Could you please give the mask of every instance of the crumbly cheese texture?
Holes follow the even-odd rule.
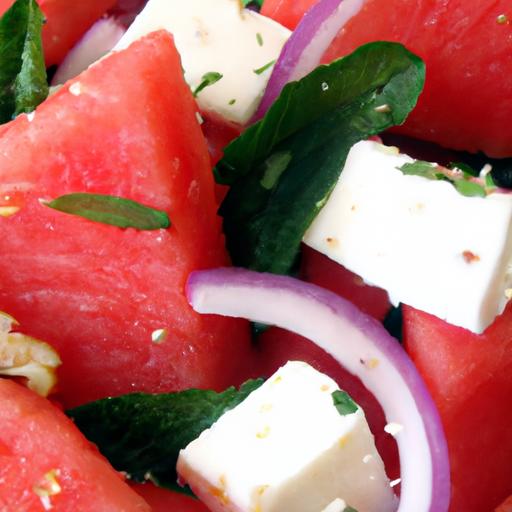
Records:
[[[462,196],[451,183],[401,173],[399,167],[414,160],[392,148],[365,140],[352,147],[338,182],[328,201],[305,235],[304,242],[358,274],[367,282],[387,290],[394,303],[401,302],[435,315],[452,324],[480,333],[504,310],[512,281],[509,268],[512,256],[512,194],[492,193],[483,198]]]
[[[201,91],[197,97],[200,108],[205,111],[212,111],[232,122],[239,124],[246,124],[255,112],[263,94],[272,70],[272,66],[261,72],[256,72],[277,59],[291,32],[280,24],[255,12],[241,8],[240,0],[149,0],[145,8],[132,24],[114,50],[124,49],[135,40],[155,30],[165,29],[172,33],[181,58],[187,82],[194,91],[206,73],[215,72],[224,75],[219,81]]]
[[[177,468],[180,476],[208,506],[214,512],[284,512],[319,512],[330,506],[346,502],[358,510],[366,512],[390,512],[396,510],[396,499],[392,491],[363,412],[359,407],[354,413],[342,416],[333,404],[332,393],[339,388],[333,380],[301,362],[289,362],[237,407],[223,415],[217,422],[181,451]]]

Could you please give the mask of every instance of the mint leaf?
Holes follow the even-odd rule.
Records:
[[[214,84],[223,78],[223,76],[220,72],[213,72],[215,71],[206,73],[202,76],[202,80],[200,84],[196,88],[193,92],[193,96],[196,97],[204,89]]]
[[[17,0],[8,11],[7,10],[0,20],[0,123],[8,122],[22,112],[32,112],[48,95],[48,88],[42,44],[41,33],[44,17],[35,0]]]
[[[114,196],[85,193],[74,193],[63,196],[44,204],[49,207],[62,212],[82,217],[97,222],[124,228],[133,228],[141,230],[149,230],[164,229],[170,226],[169,218],[165,212],[148,207],[129,199]]]
[[[281,94],[262,120],[249,128],[225,149],[224,158],[216,165],[215,172],[217,182],[232,185],[220,209],[229,250],[235,265],[277,273],[288,273],[292,267],[305,232],[327,200],[340,175],[350,148],[357,142],[402,122],[415,105],[423,86],[425,71],[423,62],[398,43],[378,42],[364,45],[350,55],[325,66],[321,66],[299,81],[286,85]],[[375,108],[387,104],[385,111]]]
[[[145,394],[141,393],[126,395],[116,398],[100,400],[66,411],[87,438],[95,444],[117,470],[127,472],[134,481],[142,482],[148,479],[160,486],[183,491],[176,483],[177,477],[175,468],[180,450],[184,448],[204,430],[208,428],[226,412],[241,403],[248,395],[262,384],[263,380],[252,380],[242,385],[238,391],[232,387],[221,393],[205,390],[188,390],[176,393],[160,394]]]
[[[344,416],[355,413],[359,407],[346,392],[341,390],[335,390],[332,394],[333,403],[340,415]]]

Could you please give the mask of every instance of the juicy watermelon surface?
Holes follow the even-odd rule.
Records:
[[[449,148],[474,152],[482,151],[490,156],[499,157],[512,156],[512,131],[505,129],[512,112],[512,81],[503,78],[512,73],[512,55],[509,50],[512,31],[510,5],[506,0],[365,0],[361,11],[344,26],[322,59],[327,62],[348,54],[361,45],[373,41],[393,41],[402,43],[410,50],[422,57],[426,64],[427,75],[425,88],[416,108],[399,131],[415,138],[432,141]],[[293,29],[316,0],[265,0],[262,13]]]
[[[478,0],[366,0],[360,13],[351,19],[340,32],[324,57],[325,63],[349,53],[362,44],[372,41],[386,40],[399,42],[418,55],[425,61],[427,74],[425,88],[416,107],[400,131],[410,136],[435,142],[447,147],[475,152],[479,150],[496,157],[512,156],[512,131],[504,129],[512,113],[512,81],[502,78],[512,73],[512,55],[510,51],[511,26],[509,22],[500,23],[500,16],[510,12],[510,4],[505,0],[482,1]]]
[[[56,512],[87,512],[95,510],[109,512],[150,512],[150,507],[124,482],[122,478],[76,428],[72,421],[48,401],[19,385],[4,379],[0,379],[0,488],[0,510],[7,512],[43,512],[50,509]],[[45,497],[45,490],[51,495]]]
[[[510,406],[512,393],[512,303],[481,336],[453,326],[437,318],[409,307],[404,307],[404,340],[408,351],[423,376],[440,412],[448,443],[452,478],[452,489],[451,512],[481,512],[494,510],[512,491],[512,410]]]
[[[98,398],[141,390],[155,392],[194,387],[221,389],[233,383],[237,360],[246,361],[249,348],[247,322],[196,314],[187,303],[184,293],[185,280],[192,270],[228,264],[216,208],[208,151],[195,115],[196,105],[182,75],[179,58],[168,34],[159,31],[93,67],[40,106],[31,121],[23,115],[9,125],[0,140],[0,166],[3,176],[0,192],[2,203],[21,207],[17,214],[0,220],[0,237],[3,241],[0,268],[0,309],[8,311],[20,321],[25,332],[50,343],[64,360],[59,375],[59,396],[67,407]],[[52,210],[39,202],[72,192],[92,192],[126,197],[168,212],[172,225],[170,229],[154,231],[123,230]],[[168,336],[159,344],[152,342],[153,330],[165,329]]]

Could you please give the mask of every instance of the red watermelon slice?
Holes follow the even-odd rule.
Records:
[[[50,509],[55,512],[86,511],[133,512],[150,512],[150,508],[122,479],[121,475],[113,469],[92,444],[88,442],[69,419],[48,401],[19,385],[5,379],[0,379],[0,480],[0,511],[18,511],[43,512]]]
[[[512,410],[510,406],[512,398],[512,303],[481,336],[449,324],[429,314],[404,306],[404,340],[408,351],[425,380],[440,412],[448,442],[452,475],[452,491],[451,512],[476,512],[493,511],[512,491]]]
[[[187,277],[192,270],[228,264],[214,198],[214,187],[207,147],[197,119],[195,102],[183,78],[180,61],[169,33],[157,32],[95,65],[40,106],[33,118],[23,115],[8,125],[0,139],[0,205],[19,206],[17,214],[0,219],[2,254],[0,261],[0,307],[18,319],[26,332],[55,346],[64,362],[60,371],[60,393],[67,407],[102,397],[137,391],[159,392],[194,387],[221,389],[234,383],[234,373],[249,352],[247,322],[195,314],[187,303],[183,290]],[[167,212],[172,224],[170,229],[154,231],[122,230],[49,209],[38,201],[73,192],[89,192],[121,196]],[[153,332],[164,331],[155,344]]]

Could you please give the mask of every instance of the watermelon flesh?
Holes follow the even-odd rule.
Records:
[[[94,66],[41,105],[32,120],[22,115],[6,127],[0,140],[1,204],[20,208],[17,214],[0,219],[0,237],[3,242],[0,264],[0,308],[17,318],[26,333],[49,343],[60,353],[63,363],[59,372],[59,397],[67,407],[104,397],[139,391],[160,392],[195,387],[222,389],[235,382],[240,361],[247,361],[250,347],[246,321],[199,315],[190,308],[184,294],[185,281],[192,270],[229,264],[216,209],[209,155],[196,115],[196,104],[183,79],[179,57],[168,33],[163,31],[151,35]],[[167,212],[172,223],[171,229],[154,231],[123,230],[59,212],[42,205],[39,199],[51,199],[70,192],[89,192],[122,196]],[[165,328],[166,335],[158,344],[152,341],[152,332]]]
[[[504,313],[480,336],[449,324],[429,314],[404,306],[404,341],[408,352],[423,376],[439,410],[448,442],[452,479],[452,489],[451,512],[478,512],[494,510],[512,491],[512,410],[510,406],[512,394],[512,304],[509,304]]]
[[[131,489],[100,454],[94,446],[85,439],[70,419],[49,402],[20,385],[5,379],[0,379],[0,400],[2,404],[0,411],[0,507],[2,511],[19,511],[42,512],[50,509],[56,512],[82,512],[95,510],[113,512],[150,512],[150,506]]]

